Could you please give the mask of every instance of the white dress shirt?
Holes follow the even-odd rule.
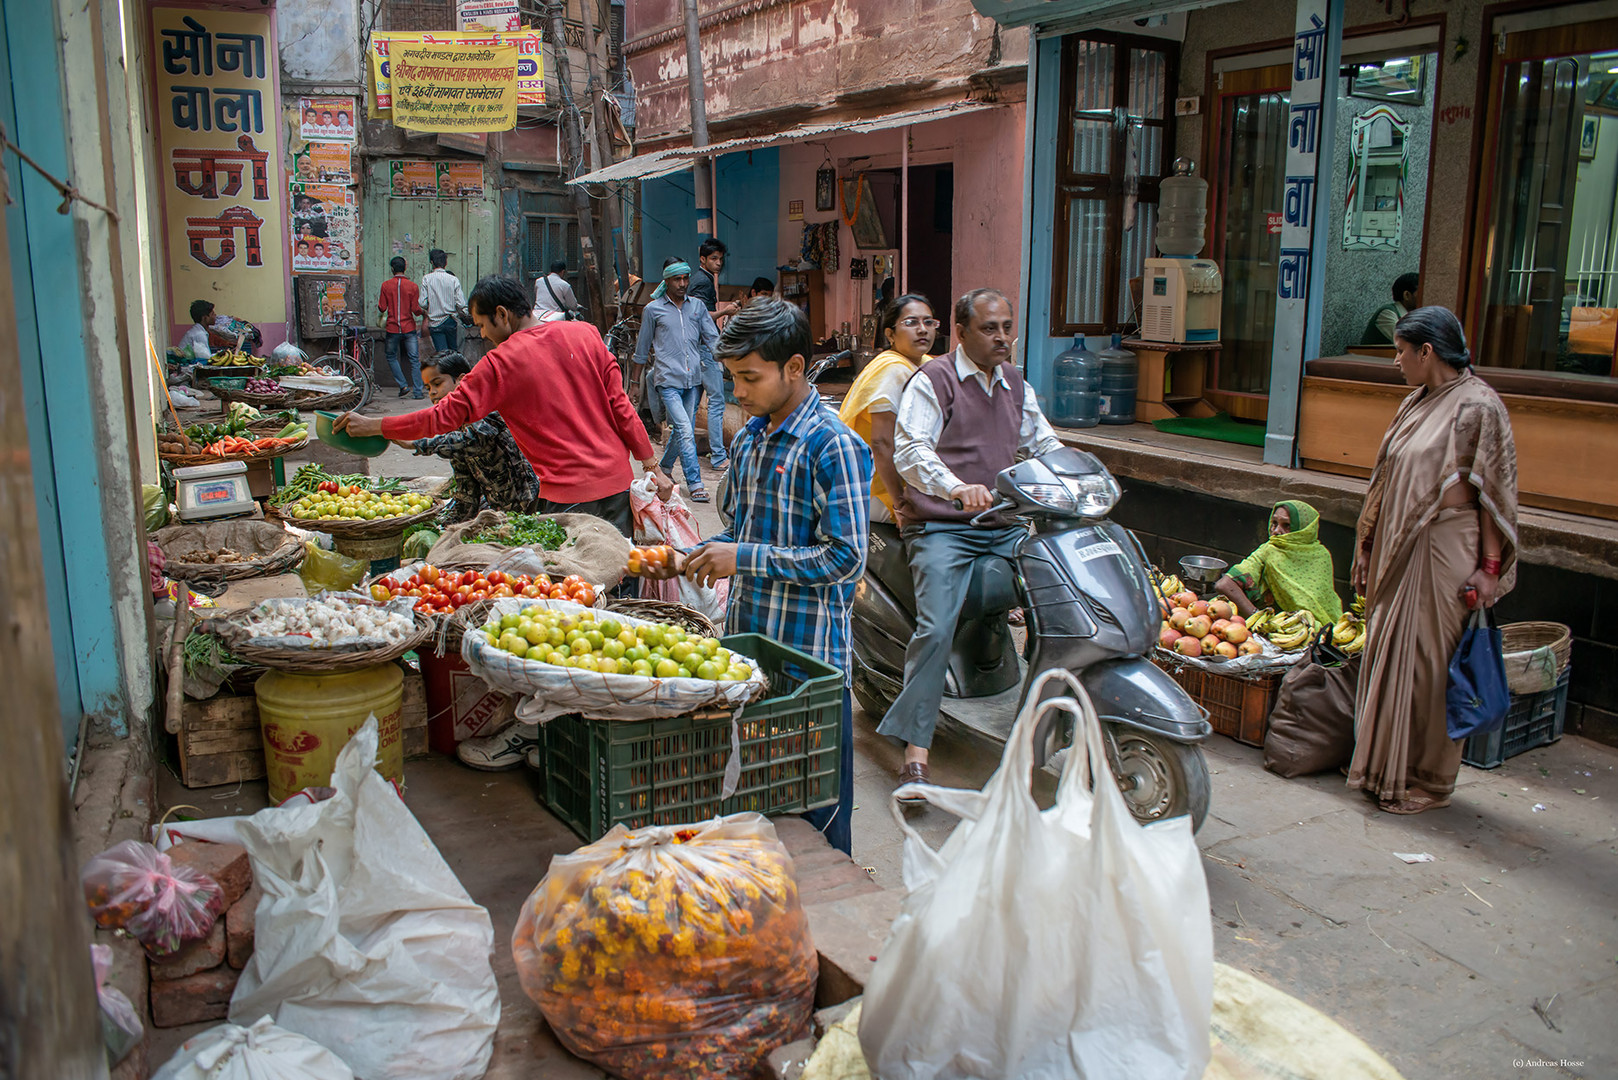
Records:
[[[924,376],[910,379],[901,397],[896,418],[894,464],[905,482],[918,490],[941,499],[949,499],[953,491],[964,483],[938,456],[936,446],[943,429],[943,413],[931,380]],[[1025,381],[1018,449],[1037,456],[1063,446],[1040,409],[1034,390]],[[955,372],[961,383],[973,377],[992,399],[998,388],[1009,394],[1011,388],[1002,371],[997,368],[992,380],[958,348],[953,354]]]
[[[534,311],[537,316],[548,312],[578,311],[580,306],[569,283],[560,275],[552,273],[536,279]]]
[[[435,325],[454,315],[456,311],[467,306],[462,286],[459,280],[445,268],[437,268],[425,275],[421,283],[421,296],[427,311],[428,324]]]

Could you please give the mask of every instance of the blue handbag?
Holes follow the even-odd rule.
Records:
[[[1449,665],[1446,698],[1447,735],[1454,740],[1495,730],[1502,725],[1510,707],[1510,696],[1503,660],[1502,635],[1486,609],[1480,607],[1472,616]]]

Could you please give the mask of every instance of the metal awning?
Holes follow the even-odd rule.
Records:
[[[1093,25],[1119,19],[1180,12],[1215,6],[1229,0],[971,0],[972,6],[979,14],[992,18],[1003,27],[1079,23],[1088,22]]]
[[[907,110],[869,118],[856,118],[799,125],[771,134],[738,138],[712,144],[700,149],[681,147],[653,151],[623,160],[567,181],[569,185],[652,179],[688,169],[698,157],[712,157],[828,137],[866,133],[932,122],[1003,106],[978,101],[961,101]]]

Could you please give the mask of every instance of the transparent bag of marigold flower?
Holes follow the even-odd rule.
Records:
[[[750,1074],[772,1049],[803,1037],[812,1011],[818,961],[797,891],[793,864],[766,817],[746,812],[699,824],[630,830],[620,826],[569,856],[559,856],[524,905],[512,940],[520,981],[565,1047],[626,1080],[671,1076],[713,1079]]]

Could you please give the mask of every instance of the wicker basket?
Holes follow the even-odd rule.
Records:
[[[294,396],[290,391],[274,394],[209,387],[208,389],[223,403],[240,402],[261,409],[281,410],[293,405]]]
[[[183,580],[194,586],[290,572],[302,563],[306,549],[298,540],[274,524],[267,522],[229,522],[170,526],[155,533],[152,538],[167,556],[164,574],[175,580]],[[219,529],[231,530],[239,535],[238,543],[250,536],[262,537],[255,542],[270,548],[248,563],[184,563],[170,553],[182,554],[196,544],[207,543],[207,535],[212,529],[216,536]]]
[[[266,518],[279,521],[300,529],[324,532],[336,539],[359,540],[375,540],[402,533],[411,526],[431,520],[442,508],[442,500],[434,500],[431,506],[417,514],[368,520],[336,519],[329,520],[299,519],[283,514],[283,507],[266,507]]]
[[[1537,694],[1552,689],[1570,664],[1571,634],[1569,627],[1556,622],[1517,622],[1501,626],[1502,647],[1508,686],[1513,694]]]
[[[160,458],[172,466],[183,467],[206,465],[235,461],[252,462],[263,460],[271,460],[304,449],[308,443],[307,433],[301,441],[291,445],[269,449],[251,454],[230,453],[220,454],[159,454]]]
[[[428,642],[436,629],[431,620],[420,613],[415,613],[415,631],[405,639],[384,647],[351,650],[335,649],[303,649],[253,646],[241,640],[244,631],[236,624],[218,620],[206,621],[199,629],[220,637],[234,655],[247,664],[300,674],[338,674],[356,671],[393,661]]]
[[[704,637],[720,637],[720,631],[709,619],[694,609],[676,602],[647,598],[614,598],[606,603],[606,610],[649,621],[678,624],[690,632],[700,634]]]
[[[348,390],[337,393],[321,394],[308,391],[293,391],[292,406],[302,410],[338,410],[351,408],[360,402],[364,389],[358,385]],[[301,394],[312,394],[312,396],[297,396]]]

